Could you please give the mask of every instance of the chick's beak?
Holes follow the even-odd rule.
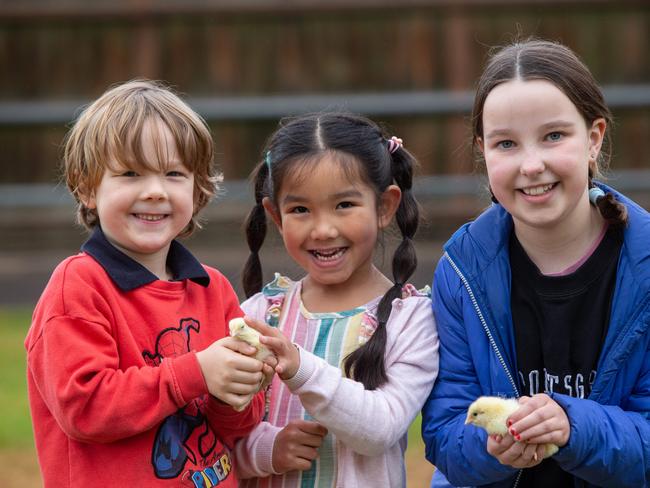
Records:
[[[468,412],[466,419],[464,423],[465,423],[465,425],[473,423],[472,421],[472,417],[470,413]]]

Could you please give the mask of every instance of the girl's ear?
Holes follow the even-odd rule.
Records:
[[[272,202],[269,197],[264,197],[262,201],[262,205],[267,213],[271,218],[280,232],[282,232],[282,223],[281,218],[279,212],[275,206]]]
[[[476,137],[475,142],[476,140],[476,145],[479,149],[482,155],[483,154],[484,156],[484,142],[482,138],[480,137]]]
[[[604,138],[607,126],[607,121],[603,118],[599,118],[594,120],[589,130],[589,136],[590,154],[595,154],[597,155],[600,151]]]
[[[599,173],[598,162],[598,156],[600,152],[606,131],[607,125],[606,119],[599,118],[594,120],[590,128],[588,128],[589,148],[589,158],[588,162],[591,176]]]
[[[401,201],[402,191],[397,185],[392,184],[387,187],[380,197],[378,217],[378,221],[379,227],[383,229],[390,224],[394,216]]]

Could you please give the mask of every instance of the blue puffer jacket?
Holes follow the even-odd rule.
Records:
[[[486,451],[486,433],[481,429],[464,425],[467,408],[472,401],[482,395],[520,397],[510,300],[509,240],[513,221],[501,205],[493,205],[475,221],[460,228],[445,245],[445,253],[436,268],[432,300],[440,339],[440,372],[432,392],[423,409],[422,431],[426,446],[426,456],[437,468],[430,486],[474,486],[515,487],[521,471],[501,464]],[[628,207],[629,219],[620,256],[608,332],[597,367],[597,376],[588,399],[578,399],[556,393],[553,398],[566,410],[571,426],[570,440],[554,457],[562,468],[585,481],[575,486],[650,487],[650,214],[631,201],[614,192],[618,199]],[[603,185],[605,192],[614,191]]]

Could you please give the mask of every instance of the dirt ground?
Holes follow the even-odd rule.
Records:
[[[31,449],[0,449],[0,471],[2,479],[1,483],[3,487],[9,488],[30,487],[37,487],[42,486],[35,452]]]
[[[407,488],[429,488],[432,475],[433,475],[434,467],[424,458],[424,451],[418,448],[419,449],[410,449],[407,453],[406,459],[407,481]]]
[[[0,449],[0,471],[2,479],[0,485],[5,488],[13,488],[38,487],[42,486],[35,453],[32,449],[13,450],[5,449]],[[411,449],[406,458],[408,479],[406,488],[428,488],[433,471],[433,467],[424,458],[423,453],[419,450]]]

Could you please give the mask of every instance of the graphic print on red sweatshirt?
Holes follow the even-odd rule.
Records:
[[[159,428],[154,441],[151,459],[155,475],[163,480],[180,477],[183,485],[200,488],[206,488],[216,486],[229,475],[232,465],[229,452],[216,436],[210,426],[204,413],[206,409],[207,395],[193,400],[187,405],[165,419]],[[201,323],[191,318],[180,319],[180,325],[176,328],[166,328],[158,335],[154,354],[146,350],[141,354],[149,366],[159,366],[164,358],[173,358],[191,351],[191,341],[193,336],[199,333]]]

